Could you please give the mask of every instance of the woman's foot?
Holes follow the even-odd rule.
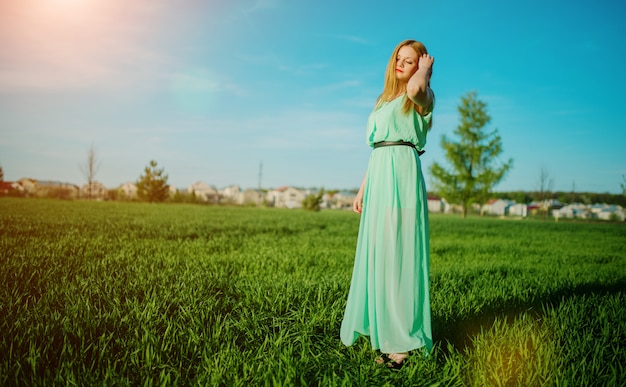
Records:
[[[386,364],[389,368],[397,370],[401,369],[405,361],[408,356],[407,352],[403,353],[394,353],[388,354],[382,353],[380,357],[376,361],[377,364]]]
[[[406,353],[393,353],[388,355],[388,356],[392,361],[386,364],[389,368],[397,370],[401,369],[404,364],[404,363],[408,356],[408,353],[404,352]]]
[[[383,353],[381,353],[381,355],[376,359],[376,363],[379,364],[384,364],[392,361],[392,360],[387,354]]]

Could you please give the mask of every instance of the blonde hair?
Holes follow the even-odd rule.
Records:
[[[376,102],[376,107],[377,107],[384,102],[390,101],[397,97],[403,91],[397,78],[395,73],[397,56],[400,49],[405,46],[409,46],[415,50],[419,58],[423,55],[428,53],[424,44],[414,40],[404,40],[397,45],[392,54],[389,60],[385,74],[385,78],[383,90]],[[406,114],[413,108],[421,115],[425,114],[425,109],[422,107],[413,103],[410,99],[405,97],[405,101],[403,110]],[[428,81],[428,85],[430,88],[430,78]]]

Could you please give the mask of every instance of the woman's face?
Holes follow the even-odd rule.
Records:
[[[396,59],[396,77],[399,81],[408,82],[408,81],[418,68],[418,56],[416,51],[412,47],[408,46],[402,46],[398,52]]]

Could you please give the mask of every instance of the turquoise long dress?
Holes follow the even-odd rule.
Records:
[[[429,286],[429,267],[430,263],[427,195],[417,151],[409,146],[388,146],[374,149],[371,154],[366,173],[362,211],[351,283],[341,329],[341,340],[346,345],[352,345],[360,335],[369,336],[372,348],[387,353],[399,353],[425,347],[428,352],[432,347],[432,337]],[[407,96],[403,95],[376,108],[369,117],[367,127],[367,141],[370,146],[379,141],[407,141],[415,144],[417,149],[423,149],[432,113],[421,115],[413,110],[407,114],[402,111]]]

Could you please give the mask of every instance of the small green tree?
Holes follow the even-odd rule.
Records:
[[[551,208],[551,205],[549,200],[551,196],[551,192],[554,181],[549,171],[546,166],[542,166],[540,171],[539,180],[539,185],[538,200],[540,203],[539,209],[542,215],[542,220],[546,218]]]
[[[497,129],[488,132],[485,128],[492,118],[487,114],[486,104],[478,99],[475,92],[470,92],[461,98],[461,104],[457,107],[460,115],[460,123],[453,133],[458,137],[458,142],[451,141],[446,135],[442,136],[441,143],[447,159],[451,165],[451,170],[436,162],[431,166],[430,171],[435,181],[435,190],[449,202],[454,203],[460,203],[462,210],[462,217],[465,218],[469,207],[474,203],[482,204],[488,200],[492,188],[502,179],[512,166],[512,159],[500,164],[497,158],[502,152],[502,141]]]
[[[93,143],[87,153],[85,164],[80,167],[82,173],[87,181],[88,193],[88,199],[92,200],[92,191],[95,180],[95,177],[100,167],[100,163],[97,159],[96,152],[93,145]]]
[[[310,194],[305,197],[302,201],[302,207],[307,210],[312,211],[320,211],[322,201],[325,190],[323,188],[316,194]]]
[[[167,183],[168,175],[164,174],[164,168],[158,169],[156,161],[151,160],[149,165],[144,170],[144,174],[140,176],[139,180],[136,182],[137,190],[137,194],[140,200],[151,202],[161,202],[167,199],[169,192],[169,187]]]

